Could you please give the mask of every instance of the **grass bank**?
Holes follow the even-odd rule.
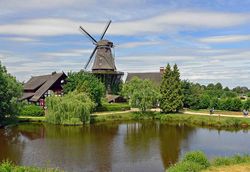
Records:
[[[18,121],[21,122],[45,122],[45,116],[41,116],[37,117],[33,116],[18,116]]]
[[[230,157],[217,157],[210,161],[208,159],[204,153],[200,151],[193,151],[195,152],[190,152],[185,154],[182,160],[174,165],[167,169],[168,172],[201,172],[199,171],[206,172],[221,172],[225,170],[230,171],[228,172],[233,171],[237,168],[237,170],[241,169],[242,172],[246,172],[245,170],[249,171],[250,167],[250,157],[249,155],[245,155],[239,156],[241,155],[237,155]]]
[[[208,169],[203,171],[204,172],[249,172],[250,170],[250,163],[241,163],[239,164],[226,166],[216,167],[212,167]]]
[[[3,161],[5,162],[0,163],[0,172],[60,172],[58,171],[62,172],[61,170],[48,168],[43,168],[33,167],[17,166],[12,163],[13,162],[7,161]]]
[[[175,124],[179,124],[180,123],[186,125],[210,127],[221,128],[248,128],[250,125],[250,118],[246,118],[224,117],[212,116],[192,115],[179,113],[173,114],[162,114],[158,112],[151,112],[142,114],[139,112],[129,112],[121,114],[120,114],[100,115],[95,115],[91,117],[91,122],[93,123],[97,122],[116,121],[137,120],[157,120],[163,123]]]
[[[174,124],[180,124],[191,126],[198,126],[207,127],[235,129],[249,128],[250,126],[250,118],[243,118],[215,116],[194,115],[178,113],[174,114],[164,114],[157,112],[151,112],[143,113],[143,114],[139,112],[121,112],[123,113],[110,112],[110,114],[100,115],[96,115],[98,114],[91,115],[91,123],[118,121],[131,121],[150,120],[154,120],[159,121],[163,123]],[[46,122],[44,117],[27,117],[19,116],[18,118],[19,122]],[[74,123],[74,125],[81,125],[81,123]],[[67,125],[71,125],[69,124],[64,124]]]

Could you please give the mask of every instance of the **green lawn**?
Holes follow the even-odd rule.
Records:
[[[18,116],[18,120],[21,122],[41,122],[45,121],[45,116],[40,117],[28,116]]]

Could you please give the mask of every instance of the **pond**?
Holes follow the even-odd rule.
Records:
[[[250,153],[249,145],[250,143],[250,133],[248,130],[228,131],[213,129],[199,128],[176,125],[161,124],[157,122],[125,122],[121,123],[109,123],[95,124],[88,126],[80,126],[76,127],[70,126],[59,126],[44,124],[23,124],[5,129],[0,129],[0,160],[8,159],[20,165],[47,167],[56,167],[68,171],[140,171],[146,172],[157,171],[164,171],[171,163],[175,163],[182,157],[185,152],[195,150],[202,150],[211,158],[215,156],[225,156],[229,155]]]

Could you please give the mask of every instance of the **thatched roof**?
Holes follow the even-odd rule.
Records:
[[[160,84],[162,79],[162,74],[159,72],[146,72],[144,73],[128,73],[126,80],[126,82],[130,81],[133,77],[137,77],[144,80],[147,79],[152,81],[156,84]]]
[[[29,100],[35,102],[36,102],[52,87],[54,83],[56,83],[58,80],[59,79],[63,77],[66,78],[66,77],[65,73],[61,72],[63,73],[52,73],[51,75],[35,76],[31,78],[28,82],[24,84],[24,93],[21,99],[25,99],[30,98]],[[28,92],[31,91],[33,92]]]

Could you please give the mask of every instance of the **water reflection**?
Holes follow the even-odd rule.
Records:
[[[169,164],[174,163],[187,151],[200,149],[204,151],[211,157],[221,155],[231,155],[237,153],[249,153],[248,144],[242,143],[250,143],[249,130],[229,131],[210,129],[196,128],[179,125],[172,126],[172,125],[161,124],[157,122],[133,122],[131,123],[108,123],[77,127],[48,125],[49,124],[24,124],[6,129],[0,129],[0,160],[6,159],[10,159],[18,164],[47,167],[58,167],[67,171],[162,171],[167,168]]]
[[[170,126],[168,125],[161,124],[160,127],[159,131],[160,149],[161,150],[160,152],[162,159],[163,166],[166,168],[170,166],[169,165],[176,163],[178,161],[181,149],[181,146],[182,142],[185,143],[185,146],[188,147],[188,140],[189,136],[196,130],[194,128],[181,125]]]
[[[143,123],[139,123],[127,124],[127,133],[124,141],[126,147],[128,147],[127,151],[131,152],[130,153],[130,157],[133,161],[137,161],[139,159],[151,157],[154,152],[150,149],[157,147],[158,151],[157,154],[160,154],[164,169],[166,169],[169,165],[174,163],[178,160],[181,148],[182,142],[188,143],[188,136],[192,134],[196,129],[191,127],[186,127],[182,125],[168,125],[162,124],[155,122],[145,122]]]

